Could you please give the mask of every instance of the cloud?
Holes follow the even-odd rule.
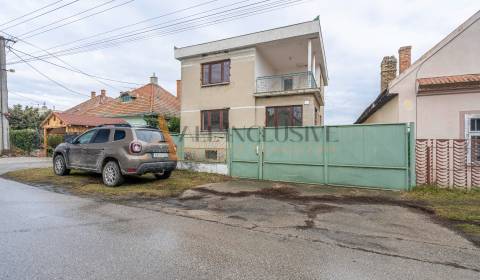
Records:
[[[180,78],[180,63],[173,58],[173,46],[185,46],[310,20],[320,15],[324,37],[330,81],[326,93],[326,122],[330,124],[352,123],[364,109],[379,93],[379,68],[382,57],[386,55],[396,55],[398,48],[403,45],[413,45],[413,59],[417,58],[448,34],[480,8],[477,0],[438,1],[430,0],[407,0],[385,1],[380,0],[346,1],[311,0],[293,7],[199,29],[190,30],[176,34],[125,44],[120,46],[61,58],[80,69],[95,75],[146,84],[150,75],[155,71],[161,85],[175,93],[175,80]],[[44,79],[24,64],[11,65],[17,72],[9,75],[9,90],[20,92],[35,100],[43,100],[59,109],[65,109],[87,98],[91,90],[107,88],[109,96],[117,96],[119,92],[85,76],[66,71],[41,62],[34,62],[34,66],[73,90],[85,93],[85,98],[73,94]],[[132,23],[204,2],[200,0],[186,1],[135,1],[127,5],[65,27],[28,39],[33,43],[45,48],[108,30],[126,24]],[[82,1],[37,20],[6,30],[14,34],[21,34],[35,28],[99,4],[97,0]],[[47,4],[52,1],[17,0],[4,2],[0,11],[0,19],[10,19]],[[230,0],[213,3],[206,7],[159,19],[155,23],[162,22],[236,1]],[[9,103],[31,104],[32,100],[12,95]],[[14,47],[27,52],[38,51],[19,41]],[[16,60],[15,56],[8,54],[9,61]]]

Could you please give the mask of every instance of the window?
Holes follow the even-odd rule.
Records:
[[[229,125],[228,116],[228,110],[226,109],[222,109],[220,110],[215,110],[201,111],[201,130],[204,131],[220,131],[227,130]]]
[[[468,162],[471,163],[471,162],[480,163],[480,115],[466,115],[465,124],[466,130],[465,135],[466,133],[466,137],[469,141],[468,147],[469,146]]]
[[[93,143],[104,143],[108,142],[110,134],[110,129],[99,129],[92,142]]]
[[[303,114],[303,110],[301,105],[296,105],[294,106],[289,106],[267,107],[266,110],[266,126],[269,127],[294,126],[302,126]]]
[[[208,159],[213,160],[217,160],[217,150],[205,150],[205,158]]]
[[[124,139],[126,136],[126,134],[124,130],[115,130],[114,137],[114,141],[118,141]]]
[[[91,130],[83,134],[76,139],[75,144],[86,144],[90,143],[90,142],[92,138],[96,132],[96,130]]]
[[[202,64],[202,74],[201,72],[202,80],[202,85],[211,85],[229,83],[230,81],[230,60],[226,60],[222,61],[206,63]]]
[[[291,78],[284,78],[283,81],[283,90],[285,91],[292,90],[293,88],[293,79]]]
[[[135,132],[138,140],[140,140],[148,143],[152,143],[165,142],[164,136],[162,132],[158,130],[141,129],[137,129]]]
[[[122,102],[130,102],[132,99],[130,95],[123,95],[121,96]]]

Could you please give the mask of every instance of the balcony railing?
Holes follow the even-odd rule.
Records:
[[[279,92],[301,90],[318,88],[314,76],[311,72],[302,72],[300,73],[295,73],[279,75],[260,77],[257,78],[256,83],[256,93],[258,94],[262,93]]]

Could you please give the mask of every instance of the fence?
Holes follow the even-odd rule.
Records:
[[[417,185],[435,185],[441,187],[455,187],[468,188],[480,186],[480,140],[452,139],[418,139],[416,142],[416,181]]]
[[[392,189],[408,189],[415,184],[414,163],[414,140],[412,130],[413,124],[380,124],[378,125],[358,125],[314,127],[262,128],[253,128],[231,129],[229,139],[229,171],[232,176],[248,178],[307,183],[351,186],[378,187]]]

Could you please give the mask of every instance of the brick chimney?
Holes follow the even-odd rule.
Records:
[[[177,99],[181,100],[182,88],[181,80],[176,80],[176,95]]]
[[[101,97],[104,98],[106,97],[106,91],[107,90],[103,89],[101,91]]]
[[[150,78],[150,83],[153,84],[158,85],[158,76],[157,78],[154,72],[153,74]]]
[[[397,71],[397,59],[393,56],[385,56],[382,61],[381,64],[381,92],[382,92],[389,87],[388,86],[389,82],[395,79]]]
[[[411,46],[404,46],[399,49],[399,74],[400,74],[406,70],[411,64]]]
[[[94,99],[96,96],[96,92],[95,91],[91,91],[91,99]]]

